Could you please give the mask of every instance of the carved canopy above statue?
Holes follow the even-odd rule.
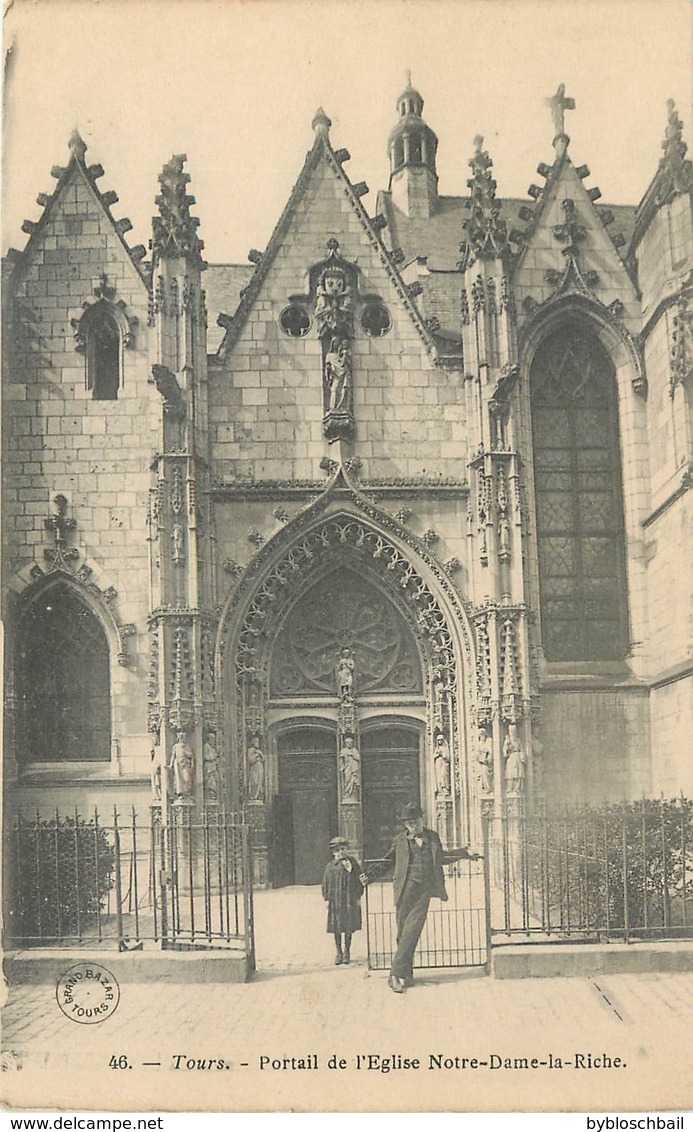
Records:
[[[336,693],[336,669],[341,650],[348,646],[355,658],[354,691],[357,696],[373,692],[404,693],[422,693],[421,661],[412,632],[392,602],[376,587],[347,571],[339,570],[320,581],[296,603],[279,634],[272,656],[270,672],[271,696],[281,697]]]

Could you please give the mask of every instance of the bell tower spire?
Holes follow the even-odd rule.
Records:
[[[390,188],[394,204],[409,216],[417,218],[428,218],[437,211],[437,188],[436,155],[438,140],[436,134],[423,120],[422,113],[424,102],[422,96],[411,84],[411,72],[407,70],[407,86],[396,101],[398,122],[391,132],[388,141],[388,150],[390,161]]]

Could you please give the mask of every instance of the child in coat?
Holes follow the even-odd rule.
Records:
[[[360,900],[366,880],[358,861],[348,853],[348,843],[345,838],[335,837],[329,842],[333,860],[325,868],[322,885],[322,895],[328,906],[327,924],[326,931],[334,936],[336,950],[335,965],[348,964],[350,960],[350,947],[353,933],[361,928],[362,924]]]

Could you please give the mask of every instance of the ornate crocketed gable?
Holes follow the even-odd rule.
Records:
[[[343,170],[343,164],[350,156],[347,149],[333,150],[329,135],[331,121],[320,107],[312,122],[315,135],[314,142],[281,216],[274,230],[264,253],[251,253],[256,268],[242,295],[238,308],[232,317],[221,315],[218,322],[227,330],[216,356],[221,360],[227,357],[236,341],[273,262],[284,241],[299,202],[305,195],[312,178],[322,162],[326,162],[340,183],[349,202],[386,270],[400,299],[406,307],[426,350],[435,357],[436,349],[432,335],[414,301],[415,296],[401,277],[392,255],[387,251],[380,234],[387,222],[384,216],[369,217],[359,198],[369,190],[363,181],[354,186]]]
[[[130,247],[124,236],[132,229],[132,222],[126,217],[116,221],[111,210],[118,201],[118,194],[111,190],[102,193],[97,184],[97,180],[104,176],[104,168],[99,164],[87,164],[86,159],[87,146],[79,132],[74,130],[69,141],[70,159],[67,166],[54,166],[50,173],[58,182],[53,194],[38,193],[37,201],[44,211],[38,221],[24,220],[22,230],[30,236],[23,252],[9,249],[8,258],[18,269],[25,262],[30,260],[33,249],[39,244],[42,234],[64,191],[79,176],[88,186],[95,200],[103,211],[128,256],[144,283],[148,283],[148,265],[144,262],[147,250],[143,244]]]

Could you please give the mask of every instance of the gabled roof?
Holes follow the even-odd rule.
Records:
[[[526,210],[532,214],[529,218],[520,216],[528,222],[524,232],[511,232],[510,240],[521,245],[513,270],[515,276],[520,269],[533,234],[540,225],[543,214],[553,195],[553,191],[568,165],[572,170],[575,178],[580,184],[590,172],[587,166],[575,167],[569,155],[567,145],[558,154],[552,166],[540,165],[537,169],[546,180],[543,189],[536,189],[534,205]],[[588,190],[583,187],[582,192],[592,206],[592,212],[604,229],[604,234],[616,257],[630,274],[626,252],[635,221],[635,209],[628,206],[596,206],[596,201],[602,196],[598,187]],[[607,230],[612,224],[614,228],[610,234]],[[617,243],[613,240],[617,235],[621,236]],[[618,217],[619,224],[614,223]]]
[[[345,195],[367,233],[374,248],[415,325],[425,347],[431,354],[435,354],[435,342],[407,289],[406,285],[381,240],[376,226],[365,210],[354,187],[342,168],[340,157],[346,160],[347,151],[334,152],[329,137],[330,120],[320,107],[313,121],[315,140],[278,222],[247,286],[244,290],[240,303],[228,325],[217,355],[219,359],[225,358],[232,348],[260,291],[262,285],[287,234],[291,221],[313,173],[322,161],[326,162],[343,186]]]
[[[70,161],[66,167],[54,166],[50,173],[59,182],[51,195],[40,193],[37,199],[44,210],[38,221],[24,221],[22,229],[30,235],[23,251],[9,250],[8,257],[12,262],[15,270],[19,270],[38,242],[64,190],[76,175],[82,178],[89,188],[97,204],[102,210],[144,285],[149,286],[148,268],[143,262],[147,249],[142,245],[131,248],[123,236],[133,227],[128,217],[116,221],[111,212],[111,206],[118,201],[117,193],[110,191],[102,194],[95,182],[105,173],[100,164],[87,165],[85,158],[87,146],[77,131],[73,131],[69,141]]]

